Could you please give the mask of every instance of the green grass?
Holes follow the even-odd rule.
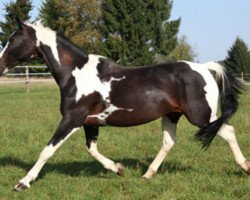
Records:
[[[200,144],[194,141],[193,137],[197,128],[191,125],[183,117],[178,125],[177,136],[177,144],[168,156],[155,177],[149,181],[145,181],[141,177],[157,153],[162,143],[162,135],[159,120],[146,125],[129,128],[121,128],[105,127],[101,128],[98,142],[100,152],[125,166],[125,177],[120,177],[106,170],[96,161],[89,156],[86,150],[84,133],[81,129],[69,139],[56,153],[53,158],[49,160],[41,172],[38,179],[31,185],[31,189],[21,193],[13,192],[12,189],[19,179],[23,178],[37,159],[39,154],[54,132],[61,117],[59,111],[59,91],[56,86],[44,84],[31,85],[31,93],[25,94],[23,85],[0,85],[0,196],[0,200],[11,199],[99,199],[104,200],[157,199],[170,199],[200,200],[207,199],[211,200],[250,199],[250,178],[235,164],[229,148],[225,141],[217,137],[207,152],[202,150]],[[250,86],[241,98],[239,111],[231,121],[237,131],[237,138],[245,156],[250,159],[250,132],[250,122],[249,117],[250,103]]]

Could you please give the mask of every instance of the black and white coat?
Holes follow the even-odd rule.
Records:
[[[65,38],[50,29],[45,27],[39,23],[32,24],[23,22],[17,19],[19,28],[12,36],[0,55],[0,73],[6,72],[10,68],[15,66],[21,61],[27,60],[32,57],[41,57],[47,64],[60,89],[61,95],[61,107],[62,119],[55,133],[40,155],[38,160],[34,166],[28,173],[14,188],[19,191],[30,187],[30,182],[36,179],[44,164],[69,137],[80,128],[84,127],[88,152],[105,167],[120,175],[123,175],[123,168],[121,164],[115,163],[98,152],[97,146],[98,128],[105,125],[124,127],[143,124],[162,117],[163,136],[163,144],[158,154],[143,177],[148,179],[152,177],[176,141],[175,131],[178,120],[183,114],[193,124],[201,128],[196,137],[207,148],[217,134],[227,140],[233,152],[236,161],[246,172],[250,173],[250,165],[243,156],[235,138],[233,127],[225,124],[227,120],[237,109],[237,99],[239,92],[239,83],[219,64],[212,62],[201,64],[184,61],[154,65],[143,67],[133,67],[129,68],[123,67],[103,56],[88,54]],[[216,114],[219,94],[221,92],[222,115],[218,118]],[[218,84],[216,81],[209,70],[214,70],[218,78]]]

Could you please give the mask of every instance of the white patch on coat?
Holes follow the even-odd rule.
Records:
[[[90,148],[87,149],[90,155],[98,161],[107,169],[111,170],[116,173],[120,172],[119,171],[119,169],[122,169],[122,167],[119,163],[115,163],[111,160],[107,158],[100,153],[99,152],[97,147],[97,143],[96,143],[92,141],[90,144]]]
[[[44,27],[40,21],[37,22],[33,24],[26,22],[25,23],[26,25],[33,28],[35,31],[35,32],[37,39],[37,44],[38,48],[41,44],[41,43],[50,47],[53,55],[55,59],[59,64],[60,66],[60,61],[58,52],[57,47],[56,36],[56,32],[47,27]]]
[[[0,58],[1,58],[8,47],[9,43],[8,41],[4,48],[0,53]]]
[[[73,129],[72,130],[65,138],[61,140],[54,146],[52,145],[54,144],[50,144],[45,147],[40,154],[40,155],[37,161],[30,171],[27,174],[24,178],[19,181],[19,183],[23,183],[24,184],[28,187],[30,187],[30,182],[35,180],[37,177],[42,168],[49,158],[53,156],[55,152],[69,137],[79,129],[79,127]]]
[[[8,47],[9,45],[9,40],[7,43],[0,53],[0,58],[1,58]],[[16,31],[14,31],[9,37],[9,38],[13,36],[14,35]]]
[[[8,47],[9,46],[9,42],[8,41],[4,48],[0,53],[0,60],[4,54],[4,53]],[[4,67],[4,71],[3,74],[6,74],[8,71],[7,67],[8,66]]]
[[[109,104],[105,110],[98,114],[93,115],[89,115],[86,117],[91,118],[98,118],[98,120],[101,120],[99,121],[105,123],[106,118],[110,115],[115,111],[121,110],[125,110],[129,112],[131,112],[134,110],[132,109],[126,109],[118,107],[112,104]]]
[[[210,70],[212,70],[216,72],[216,79],[219,80],[221,79],[222,81],[222,89],[224,92],[225,88],[225,81],[226,77],[224,69],[224,67],[218,63],[214,62],[208,62],[203,64]]]
[[[7,74],[8,70],[7,68],[6,68],[3,73],[4,75]]]
[[[98,76],[98,72],[97,67],[100,61],[100,58],[105,58],[102,56],[90,54],[88,62],[80,69],[76,67],[72,74],[75,78],[76,85],[77,89],[76,97],[76,101],[79,101],[83,95],[86,96],[95,92],[98,92],[102,97],[106,104],[106,108],[103,112],[96,115],[90,115],[87,117],[97,117],[99,120],[104,121],[109,115],[115,111],[120,110],[126,110],[130,111],[130,109],[128,109],[120,108],[114,105],[110,102],[110,96],[111,86],[112,82],[116,81],[120,81],[126,78],[125,77],[125,76],[118,78],[111,77],[109,81],[103,82],[102,82]]]
[[[168,153],[174,145],[176,142],[176,124],[171,122],[170,119],[164,116],[162,119],[162,123],[163,139],[163,144],[159,152],[149,167],[147,171],[143,176],[144,178],[148,179],[152,177],[157,171],[159,167],[164,160]]]
[[[236,163],[240,165],[244,170],[248,170],[248,167],[244,164],[246,163],[246,159],[243,155],[239,146],[237,140],[235,136],[235,132],[234,127],[231,126],[226,124],[223,124],[223,125],[217,134],[227,141],[233,153]]]
[[[215,80],[212,75],[209,71],[205,64],[202,64],[190,62],[185,61],[190,67],[193,70],[199,73],[203,78],[206,84],[204,87],[205,92],[206,92],[205,96],[209,106],[211,109],[211,111],[210,122],[214,121],[216,118],[217,107],[219,92],[218,86]]]
[[[106,82],[101,82],[99,76],[98,78],[98,74],[97,65],[98,65],[100,61],[98,60],[101,58],[105,58],[105,57],[97,55],[90,54],[88,62],[80,69],[76,67],[74,71],[72,71],[72,74],[75,78],[77,88],[76,101],[77,101],[84,95],[86,96],[94,92],[99,92],[103,98],[104,100],[108,100],[109,94],[111,90],[111,83],[114,81],[120,81],[126,77],[118,78],[111,77],[110,81]]]

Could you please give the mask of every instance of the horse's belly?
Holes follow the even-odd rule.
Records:
[[[125,93],[119,93],[117,100],[113,97],[109,102],[107,101],[105,102],[106,106],[103,110],[103,108],[93,114],[88,115],[84,123],[90,125],[109,125],[122,127],[133,126],[143,124],[152,121],[161,117],[165,115],[169,112],[174,112],[176,107],[168,103],[166,96],[163,92],[157,92],[158,95],[151,91],[145,91],[138,93],[133,92],[132,91],[133,95],[123,94]]]
[[[86,118],[85,123],[85,124],[90,125],[108,125],[122,127],[134,126],[137,125],[144,124],[159,118],[162,116],[162,113],[154,113],[149,111],[145,112],[142,110],[118,110],[111,113],[107,115],[108,114],[103,112],[97,115],[90,115]]]

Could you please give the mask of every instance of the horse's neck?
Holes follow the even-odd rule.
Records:
[[[59,75],[61,72],[61,66],[55,58],[52,53],[50,47],[41,45],[40,47],[41,51],[41,53],[42,57],[49,69],[49,70],[56,81],[59,86],[60,84],[60,80]]]
[[[56,81],[60,88],[64,86],[70,77],[71,75],[72,70],[74,70],[76,66],[77,67],[83,66],[87,61],[88,58],[86,54],[78,49],[78,47],[77,47],[70,42],[65,39],[59,38],[57,41],[57,46],[58,56],[55,56],[52,51],[51,52],[52,47],[45,46],[41,46],[41,50],[42,52],[43,58],[49,68],[49,69]]]

